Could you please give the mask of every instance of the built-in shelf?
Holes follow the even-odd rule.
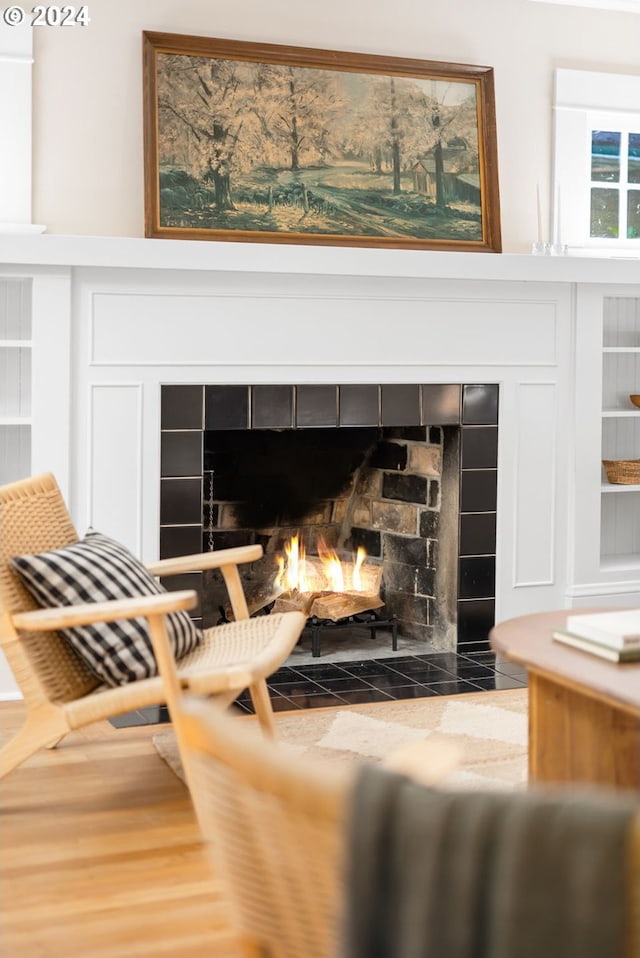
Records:
[[[640,573],[640,557],[636,554],[630,554],[628,555],[604,556],[601,559],[601,570],[607,572],[618,572],[632,570],[638,570]]]
[[[601,459],[610,460],[633,459],[640,456],[640,409],[633,406],[628,398],[630,394],[640,393],[640,298],[636,296],[611,296],[603,299],[601,426]],[[600,540],[600,569],[603,574],[620,576],[624,579],[640,573],[640,483],[629,484],[601,481]]]
[[[0,416],[0,426],[32,426],[32,419],[29,417],[8,417]]]

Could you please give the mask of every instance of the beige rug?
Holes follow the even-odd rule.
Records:
[[[275,718],[280,743],[294,755],[303,754],[322,761],[349,762],[357,760],[380,761],[407,744],[427,740],[433,744],[452,744],[459,752],[458,766],[446,777],[446,786],[470,789],[494,788],[509,789],[525,787],[527,771],[527,689],[476,693],[354,706],[277,713]],[[179,776],[183,778],[173,730],[169,727],[154,735],[153,742],[159,754]],[[240,721],[260,732],[255,719],[239,717]]]

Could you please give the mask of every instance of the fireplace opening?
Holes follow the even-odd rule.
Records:
[[[274,608],[300,607],[307,614],[310,629],[353,621],[375,630],[376,621],[392,628],[394,647],[406,637],[423,642],[425,651],[484,648],[495,610],[495,521],[497,465],[497,386],[407,385],[370,386],[163,386],[162,396],[161,556],[197,550],[185,547],[197,533],[205,551],[259,542],[265,551],[262,559],[241,568],[251,614],[266,614]],[[283,587],[277,576],[293,540],[313,568],[325,553],[333,553],[348,572],[345,587],[314,583],[300,588]],[[199,579],[202,624],[206,627],[227,616],[227,597],[220,574],[206,571]],[[364,570],[377,570],[377,589],[354,590],[350,571],[361,554]],[[193,505],[199,488],[197,524]],[[176,587],[197,585],[180,581]]]

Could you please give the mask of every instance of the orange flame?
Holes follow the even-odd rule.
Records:
[[[372,582],[363,575],[363,565],[367,556],[366,550],[362,547],[358,547],[355,559],[352,563],[341,561],[334,549],[330,548],[322,538],[318,538],[317,547],[318,557],[307,557],[304,545],[295,534],[284,546],[284,553],[277,556],[278,570],[273,587],[279,592],[295,591],[300,592],[363,592],[369,594]]]

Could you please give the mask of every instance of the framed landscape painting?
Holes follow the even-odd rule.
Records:
[[[148,237],[500,252],[501,244],[493,69],[487,67],[147,32],[143,33],[145,173],[145,233]]]

